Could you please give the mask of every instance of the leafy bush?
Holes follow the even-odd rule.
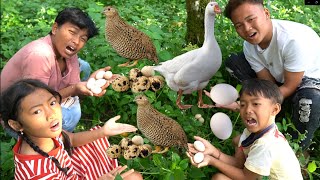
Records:
[[[165,61],[194,48],[196,48],[184,41],[186,16],[185,1],[181,0],[162,0],[161,2],[152,0],[128,1],[113,0],[109,1],[86,0],[72,1],[52,1],[36,0],[27,2],[20,0],[1,0],[1,51],[0,55],[1,69],[14,53],[29,42],[45,35],[49,32],[57,12],[67,6],[77,6],[87,11],[100,28],[100,34],[89,41],[79,54],[81,58],[87,60],[94,70],[109,65],[114,73],[127,75],[130,68],[120,68],[116,65],[126,61],[126,59],[119,57],[106,41],[104,36],[105,26],[105,18],[101,12],[106,5],[115,5],[119,11],[120,15],[131,24],[149,35],[155,44],[160,61]],[[233,121],[233,130],[232,137],[242,132],[243,127],[238,113],[214,109],[200,109],[195,106],[188,110],[179,110],[175,104],[177,94],[166,86],[156,93],[150,91],[146,93],[154,107],[163,113],[175,119],[182,125],[188,136],[189,142],[193,142],[193,136],[197,135],[207,139],[227,154],[233,154],[231,138],[224,141],[217,139],[211,132],[209,122],[212,115],[218,111],[222,111],[228,114]],[[145,179],[207,179],[218,170],[211,167],[197,169],[191,165],[185,154],[172,147],[169,152],[163,155],[156,154],[144,159],[126,160],[120,157],[120,163],[126,164],[142,173]],[[115,115],[121,115],[121,122],[136,125],[136,105],[133,101],[135,95],[129,91],[122,93],[115,92],[110,87],[105,96],[101,98],[86,97],[82,99],[82,106],[83,116],[76,131],[85,130],[93,126],[104,122]],[[320,8],[302,5],[303,1],[296,0],[280,1],[273,0],[268,6],[274,18],[294,20],[309,25],[320,35]],[[242,47],[242,41],[237,35],[230,21],[221,15],[216,18],[215,34],[223,54],[223,59],[227,58],[230,53],[241,51]],[[3,130],[0,130],[1,146],[1,179],[13,179],[14,168],[11,149],[15,142],[4,134]],[[310,157],[298,156],[303,169],[309,174],[309,178],[319,178],[319,149],[314,149]],[[207,88],[217,83],[224,82],[240,86],[230,78],[222,67],[219,72],[212,78]],[[293,127],[290,123],[290,115],[286,115],[281,122],[277,123],[278,127],[284,132]],[[197,104],[197,95],[194,93],[183,98],[184,103]],[[294,150],[299,153],[298,143],[287,136]],[[195,114],[202,114],[205,120],[203,125],[194,118]],[[111,143],[117,143],[121,140],[121,136],[110,137]],[[138,68],[152,64],[148,61],[140,61]],[[315,135],[314,142],[319,143],[319,130]],[[221,7],[225,6],[226,0],[219,1]],[[207,104],[212,102],[206,96],[204,100]],[[136,134],[129,134],[130,138]]]

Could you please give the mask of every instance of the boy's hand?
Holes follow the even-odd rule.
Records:
[[[215,104],[213,107],[225,109],[230,110],[235,112],[239,111],[240,107],[240,106],[237,102],[233,102],[233,103],[229,105],[225,105]],[[204,90],[203,90],[206,96],[207,96],[211,99],[210,93],[208,91]]]
[[[120,119],[120,115],[119,115],[110,119],[105,123],[103,127],[103,131],[106,137],[107,136],[112,136],[120,134],[126,132],[132,132],[137,131],[137,128],[134,126],[128,124],[118,123],[114,122]]]
[[[217,149],[218,148],[216,148],[208,141],[198,136],[194,136],[194,139],[200,141],[204,144],[205,148],[205,151],[203,151],[204,155],[208,155],[212,156],[213,154]],[[199,152],[199,151],[195,149],[193,144],[189,143],[188,142],[188,146],[189,152],[194,154],[198,152]]]
[[[198,168],[204,167],[210,165],[210,162],[213,157],[209,155],[206,155],[205,153],[203,161],[197,164],[198,163],[195,163],[193,158],[194,156],[194,154],[189,152],[186,152],[186,153],[189,158],[192,165]]]

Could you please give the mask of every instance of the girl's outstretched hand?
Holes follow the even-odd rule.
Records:
[[[120,119],[120,115],[119,115],[110,119],[104,124],[103,129],[105,136],[112,136],[120,134],[126,132],[132,132],[137,131],[137,128],[134,126],[127,124],[120,123],[116,123],[116,121]]]
[[[114,180],[118,174],[122,177],[123,180],[126,176],[127,176],[133,173],[134,171],[135,170],[131,169],[129,171],[122,173],[127,167],[127,165],[123,166],[119,166],[115,168],[111,171],[109,173],[105,174],[98,179],[101,180]]]

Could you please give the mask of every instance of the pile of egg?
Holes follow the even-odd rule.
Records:
[[[133,93],[137,93],[142,92],[149,90],[151,90],[155,92],[162,88],[164,85],[164,78],[161,76],[155,76],[155,73],[152,66],[146,66],[141,69],[141,70],[137,68],[134,68],[129,71],[129,78],[125,76],[121,76],[117,78],[113,81],[112,86],[115,91],[121,92],[126,91],[130,88]]]
[[[111,79],[113,74],[111,71],[104,71],[102,70],[97,72],[96,76],[88,79],[86,86],[89,90],[95,94],[98,94],[102,92],[102,88],[105,84],[106,86],[107,81]]]

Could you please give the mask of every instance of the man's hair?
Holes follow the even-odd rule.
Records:
[[[243,81],[242,84],[242,88],[240,91],[240,98],[243,94],[247,94],[251,96],[261,96],[265,98],[270,99],[273,103],[277,103],[282,104],[283,100],[283,97],[278,86],[274,83],[270,81],[261,79],[254,78],[256,79],[251,79]]]
[[[227,18],[231,19],[231,15],[233,11],[241,5],[245,3],[254,4],[259,4],[263,6],[263,0],[229,0],[225,8],[224,14]]]
[[[60,26],[68,22],[73,24],[77,26],[81,29],[87,29],[88,31],[88,40],[93,37],[97,35],[98,35],[98,29],[93,21],[87,13],[78,8],[72,7],[68,7],[70,8],[65,8],[65,9],[59,12],[55,20],[59,27]],[[49,33],[52,34],[52,32]]]

